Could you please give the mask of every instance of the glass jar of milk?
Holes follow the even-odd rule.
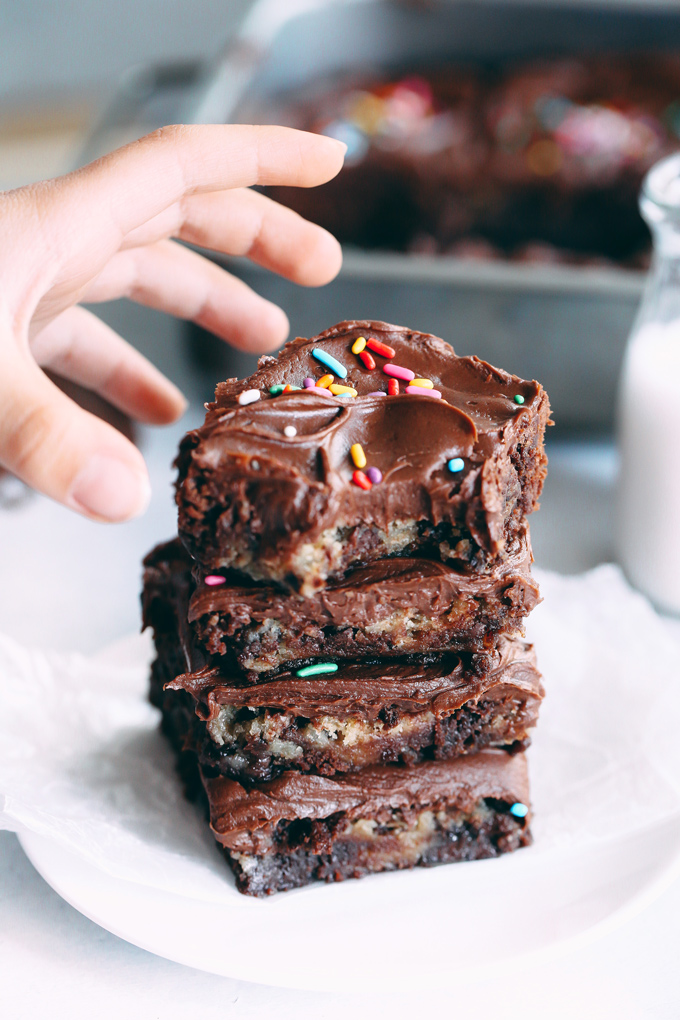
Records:
[[[662,610],[680,614],[680,152],[658,163],[646,176],[640,196],[640,209],[652,232],[654,247],[652,268],[625,356],[619,403],[619,442],[621,466],[617,523],[618,558],[632,583],[651,598]]]

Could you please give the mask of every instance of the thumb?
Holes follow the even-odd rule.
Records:
[[[59,390],[42,372],[28,354],[15,350],[4,361],[0,385],[0,464],[31,487],[92,519],[113,522],[123,521],[144,513],[150,497],[150,486],[145,462],[136,447],[115,429],[79,407]]]

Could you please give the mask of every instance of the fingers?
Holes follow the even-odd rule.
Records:
[[[193,244],[232,255],[243,256],[299,284],[310,286],[319,286],[327,283],[337,275],[342,261],[341,247],[334,237],[322,228],[307,221],[291,210],[252,190],[241,188],[222,192],[190,196],[171,206],[160,215],[128,234],[124,247],[137,246],[154,242],[162,238],[174,236]]]
[[[150,495],[148,475],[142,456],[136,448],[115,429],[79,407],[50,382],[29,355],[13,349],[4,362],[0,388],[0,463],[30,486],[92,519],[103,521],[123,521],[142,513],[146,508]]]
[[[62,313],[31,340],[31,351],[38,364],[96,392],[130,416],[147,424],[165,424],[176,420],[185,410],[186,402],[180,391],[145,358],[102,321],[85,309],[76,306]]]
[[[118,253],[85,292],[85,301],[101,301],[124,296],[143,304],[195,322],[240,349],[257,352],[276,349],[285,341],[289,330],[288,319],[280,308],[256,294],[244,283],[200,255],[170,241],[161,241],[155,244]]]
[[[346,146],[332,138],[278,126],[218,125],[178,126],[163,128],[106,156],[64,179],[82,195],[85,184],[84,209],[101,222],[108,217],[107,202],[123,234],[144,222],[185,196],[198,193],[269,184],[309,187],[325,183],[341,170]]]
[[[62,268],[68,268],[69,278],[82,283],[120,247],[127,234],[189,195],[259,184],[282,184],[305,187],[321,184],[335,176],[342,166],[345,146],[333,139],[288,128],[239,125],[169,126],[130,144],[62,178],[19,190],[17,199],[27,204],[35,226],[41,229],[43,248],[54,253]]]

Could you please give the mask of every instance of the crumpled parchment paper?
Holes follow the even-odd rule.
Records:
[[[195,898],[226,902],[235,895],[228,870],[198,809],[184,801],[170,751],[158,730],[158,713],[146,701],[147,674],[153,648],[149,634],[131,637],[93,657],[45,653],[22,648],[9,637],[0,635],[0,828],[34,832],[53,839],[112,875]],[[544,600],[528,620],[527,637],[535,643],[547,693],[529,757],[532,782],[535,852],[620,837],[680,812],[680,741],[676,738],[680,710],[680,649],[667,626],[642,597],[631,590],[616,567],[604,566],[584,575],[569,578],[537,571]]]

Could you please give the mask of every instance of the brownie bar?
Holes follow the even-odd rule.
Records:
[[[484,651],[493,647],[498,633],[521,634],[523,620],[539,601],[538,588],[530,573],[531,552],[527,535],[523,535],[515,550],[490,573],[473,578],[439,561],[408,558],[385,559],[355,570],[308,598],[295,594],[285,595],[271,585],[259,585],[233,576],[222,586],[207,585],[203,577],[194,588],[191,559],[177,540],[158,547],[145,559],[144,598],[168,602],[168,611],[188,620],[195,638],[208,655],[225,659],[226,668],[241,672],[252,682],[285,666],[304,665],[319,657],[337,660],[398,656],[455,650]]]
[[[520,641],[503,640],[492,670],[475,676],[470,655],[450,655],[434,663],[344,664],[335,674],[300,678],[292,673],[284,673],[275,680],[249,687],[237,686],[210,670],[182,675],[167,683],[163,711],[175,711],[173,699],[177,692],[192,695],[194,712],[187,713],[185,745],[195,751],[202,764],[234,778],[261,781],[271,779],[287,770],[313,771],[322,774],[357,771],[371,765],[399,761],[410,764],[429,758],[446,759],[494,746],[516,751],[529,746],[531,729],[536,725],[543,691],[532,647]]]
[[[302,665],[315,658],[350,659],[379,656],[384,657],[462,649],[482,651],[493,645],[498,633],[522,633],[523,620],[539,601],[538,589],[530,573],[531,553],[526,533],[489,574],[473,577],[439,561],[411,558],[379,560],[356,569],[307,598],[296,594],[287,596],[270,585],[234,583],[211,587],[201,578],[188,606],[188,617],[200,642],[210,654],[223,656],[231,651],[243,671],[256,677],[292,662]]]
[[[501,752],[483,751],[475,755],[446,762],[426,762],[410,767],[390,765],[370,767],[358,773],[334,778],[288,772],[274,781],[247,788],[230,778],[202,776],[209,804],[211,828],[234,872],[239,892],[260,896],[305,885],[314,880],[334,881],[362,877],[370,873],[498,856],[531,843],[527,768],[524,755],[509,756]]]
[[[448,344],[433,336],[379,322],[351,321],[334,326],[311,340],[300,338],[288,343],[278,358],[263,357],[255,374],[245,381],[230,380],[219,385],[203,426],[185,436],[179,451],[177,496],[180,536],[194,558],[208,572],[234,568],[257,580],[269,580],[309,595],[350,568],[390,556],[429,555],[476,575],[490,571],[524,534],[526,515],[536,507],[546,470],[543,436],[549,413],[548,398],[540,385],[509,375],[476,358],[458,358]],[[385,365],[392,371],[396,364],[431,382],[440,399],[421,390],[389,395]],[[318,380],[329,371],[313,354],[313,350],[347,368],[334,374],[352,392],[335,395],[319,386],[303,389],[305,379]],[[395,353],[393,359],[370,353],[376,368],[367,368],[350,349],[359,336],[388,345]],[[349,448],[360,443],[377,482],[356,474]],[[284,386],[301,388],[280,393]]]

